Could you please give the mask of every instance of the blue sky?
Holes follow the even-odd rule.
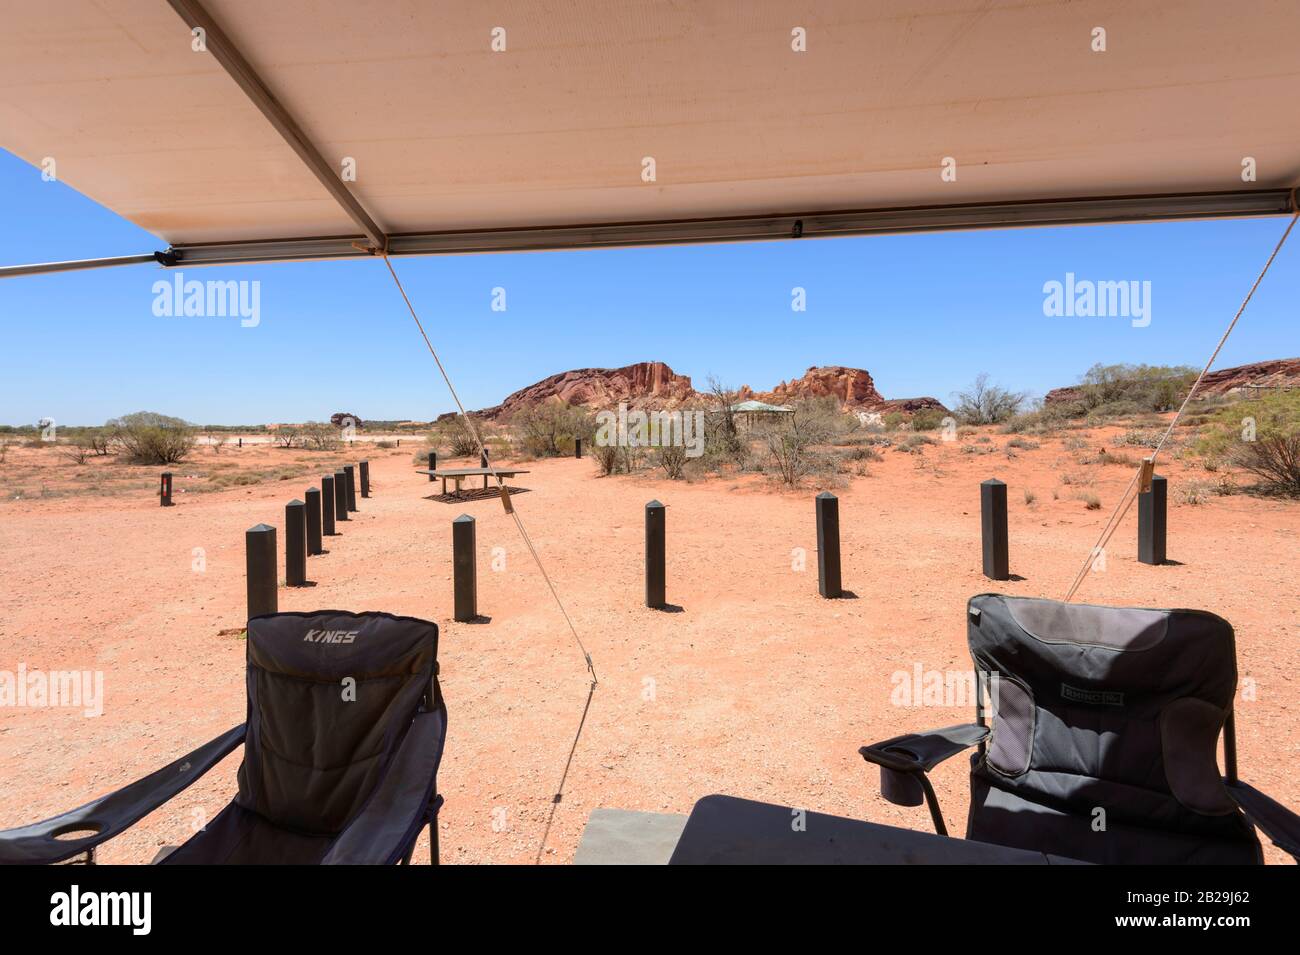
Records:
[[[944,401],[984,370],[1005,386],[1038,394],[1075,381],[1095,361],[1202,365],[1282,230],[1285,219],[1014,230],[665,248],[394,259],[394,263],[468,408],[484,407],[550,373],[660,359],[704,388],[708,375],[763,391],[816,365],[835,364],[866,368],[885,397],[935,396]],[[261,281],[261,324],[245,329],[235,317],[155,317],[153,283],[169,274],[152,265],[0,280],[0,320],[5,356],[0,384],[0,424],[27,424],[49,416],[61,424],[94,424],[134,410],[155,410],[204,424],[320,420],[339,410],[374,419],[429,419],[454,406],[381,262],[364,260],[185,270],[187,278]],[[0,149],[0,264],[131,254],[164,247],[159,240],[62,184],[42,182],[39,171]],[[1215,367],[1300,354],[1300,240],[1298,235],[1279,258]],[[1069,272],[1081,279],[1151,281],[1151,324],[1137,329],[1125,318],[1045,318],[1043,284]],[[806,288],[807,311],[791,311],[791,288]],[[506,289],[506,312],[490,309],[495,287]]]

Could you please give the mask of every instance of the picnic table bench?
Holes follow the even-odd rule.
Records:
[[[479,467],[468,467],[466,468],[434,469],[417,469],[417,473],[428,475],[433,478],[442,480],[443,494],[447,494],[447,479],[453,479],[455,488],[454,494],[459,497],[461,489],[461,482],[465,477],[482,476],[484,489],[488,489],[488,477],[494,473],[508,479],[521,474],[528,474],[528,470],[498,467],[491,468]]]

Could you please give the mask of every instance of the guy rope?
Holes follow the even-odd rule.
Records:
[[[497,486],[504,509],[512,518],[527,549],[537,566],[578,648],[583,655],[590,680],[586,701],[561,777],[552,801],[550,813],[538,848],[536,861],[540,862],[555,814],[556,808],[562,800],[564,788],[598,681],[593,661],[564,605],[556,588],[531,540],[523,521],[511,500],[509,490],[496,470],[491,458],[485,455],[486,447],[478,429],[468,414],[449,376],[427,334],[385,250],[379,253],[383,260],[448,388],[461,416],[471,435]]]
[[[1069,603],[1086,578],[1097,558],[1101,554],[1138,494],[1150,490],[1156,458],[1172,434],[1179,421],[1255,293],[1286,241],[1300,216],[1300,203],[1297,198],[1297,189],[1293,189],[1291,195],[1292,216],[1287,226],[1206,363],[1150,455],[1143,459],[1116,506],[1096,542],[1076,574],[1063,600]]]

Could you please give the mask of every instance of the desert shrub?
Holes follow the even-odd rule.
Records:
[[[843,460],[850,461],[861,461],[878,462],[883,460],[883,456],[873,447],[866,445],[862,445],[845,450],[841,454]]]
[[[1036,409],[1016,414],[1003,422],[1000,430],[1004,433],[1015,434],[1029,433],[1039,435],[1050,434],[1065,426],[1069,417],[1067,411],[1058,404],[1044,405]]]
[[[767,458],[774,473],[787,485],[794,485],[819,462],[812,447],[829,439],[835,426],[827,402],[813,401],[796,403],[794,413],[784,416],[784,420],[765,424],[759,432],[767,451]],[[836,402],[834,415],[838,417],[838,406]]]
[[[386,439],[377,441],[375,446],[380,449],[391,449],[395,447],[394,442]]]
[[[225,445],[228,440],[228,436],[224,433],[218,432],[219,433],[208,432],[207,437],[210,445],[214,453],[220,453],[221,448]]]
[[[139,464],[177,464],[192,450],[195,440],[195,428],[181,419],[152,412],[143,411],[126,415],[120,418],[110,420],[107,425],[128,461]]]
[[[1066,472],[1061,475],[1061,483],[1066,485],[1075,486],[1085,486],[1093,484],[1094,480],[1092,476],[1082,472]]]
[[[592,451],[592,456],[597,462],[600,467],[603,476],[608,476],[615,473],[621,458],[621,449],[616,445],[596,445]]]
[[[939,408],[924,408],[913,413],[911,423],[914,431],[930,431],[938,429],[946,416]]]
[[[84,464],[89,456],[89,452],[83,443],[79,439],[68,443],[58,445],[58,449],[61,455],[75,464],[80,465]]]
[[[1181,503],[1196,506],[1205,503],[1216,491],[1216,485],[1212,482],[1201,479],[1192,479],[1180,483],[1176,492],[1176,499]]]
[[[1095,493],[1089,492],[1080,492],[1076,494],[1077,499],[1082,500],[1085,504],[1086,509],[1091,510],[1096,510],[1101,508],[1101,500]]]
[[[906,453],[922,453],[925,445],[933,445],[936,443],[933,438],[923,434],[913,433],[907,435],[898,442],[896,446],[896,450]]]
[[[1063,441],[1063,446],[1066,450],[1073,451],[1082,450],[1088,446],[1087,441],[1080,437],[1071,435]]]
[[[303,448],[313,451],[328,451],[337,450],[340,445],[339,432],[333,425],[321,422],[308,422],[299,429],[299,438]]]
[[[1177,407],[1195,379],[1196,371],[1188,366],[1156,366],[1141,364],[1122,364],[1108,365],[1096,364],[1083,375],[1079,389],[1079,401],[1085,413],[1102,411],[1113,415],[1131,413],[1136,411],[1163,412]]]
[[[1027,399],[1027,395],[1010,391],[990,383],[988,373],[980,373],[967,391],[956,393],[957,401],[955,411],[957,418],[969,424],[996,424],[1003,423],[1017,414]]]
[[[1240,402],[1219,412],[1198,443],[1198,450],[1208,461],[1217,459],[1242,468],[1260,478],[1262,489],[1291,496],[1300,496],[1300,390],[1274,392],[1259,398]]]
[[[458,414],[437,423],[433,431],[426,439],[434,448],[447,446],[451,457],[468,457],[478,454],[479,448],[473,431],[463,415]]]
[[[556,400],[524,408],[512,416],[510,424],[525,452],[537,457],[549,457],[572,452],[576,438],[586,438],[592,430],[591,421],[585,410]]]
[[[1032,506],[1036,501],[1037,497],[1035,492],[1033,490],[1026,488],[1023,492],[1024,501],[1026,505]]]
[[[656,461],[663,469],[669,479],[676,480],[681,478],[687,462],[687,450],[684,446],[668,445],[656,449]]]
[[[1130,429],[1115,439],[1115,444],[1148,448],[1153,449],[1158,445],[1164,433],[1156,430]]]
[[[969,455],[984,455],[992,453],[997,449],[993,447],[979,444],[961,445],[961,453]]]
[[[735,414],[732,409],[738,398],[738,392],[722,383],[714,376],[710,375],[708,396],[710,405],[705,421],[706,454],[716,459],[734,461],[744,469],[744,464],[749,455],[749,445],[740,434]]]
[[[1008,441],[1008,447],[1026,450],[1035,450],[1040,448],[1040,444],[1031,440],[1019,437],[1015,437]]]

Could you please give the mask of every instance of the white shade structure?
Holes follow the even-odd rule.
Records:
[[[59,179],[154,234],[172,250],[167,265],[360,255],[386,244],[392,254],[480,251],[832,235],[1009,225],[1280,214],[1289,211],[1300,170],[1300,126],[1288,120],[1300,98],[1300,6],[1292,2],[1123,4],[1098,0],[941,0],[676,3],[660,0],[318,2],[307,0],[54,0],[8,6],[0,39],[0,131],[5,146],[36,166],[53,158]]]

